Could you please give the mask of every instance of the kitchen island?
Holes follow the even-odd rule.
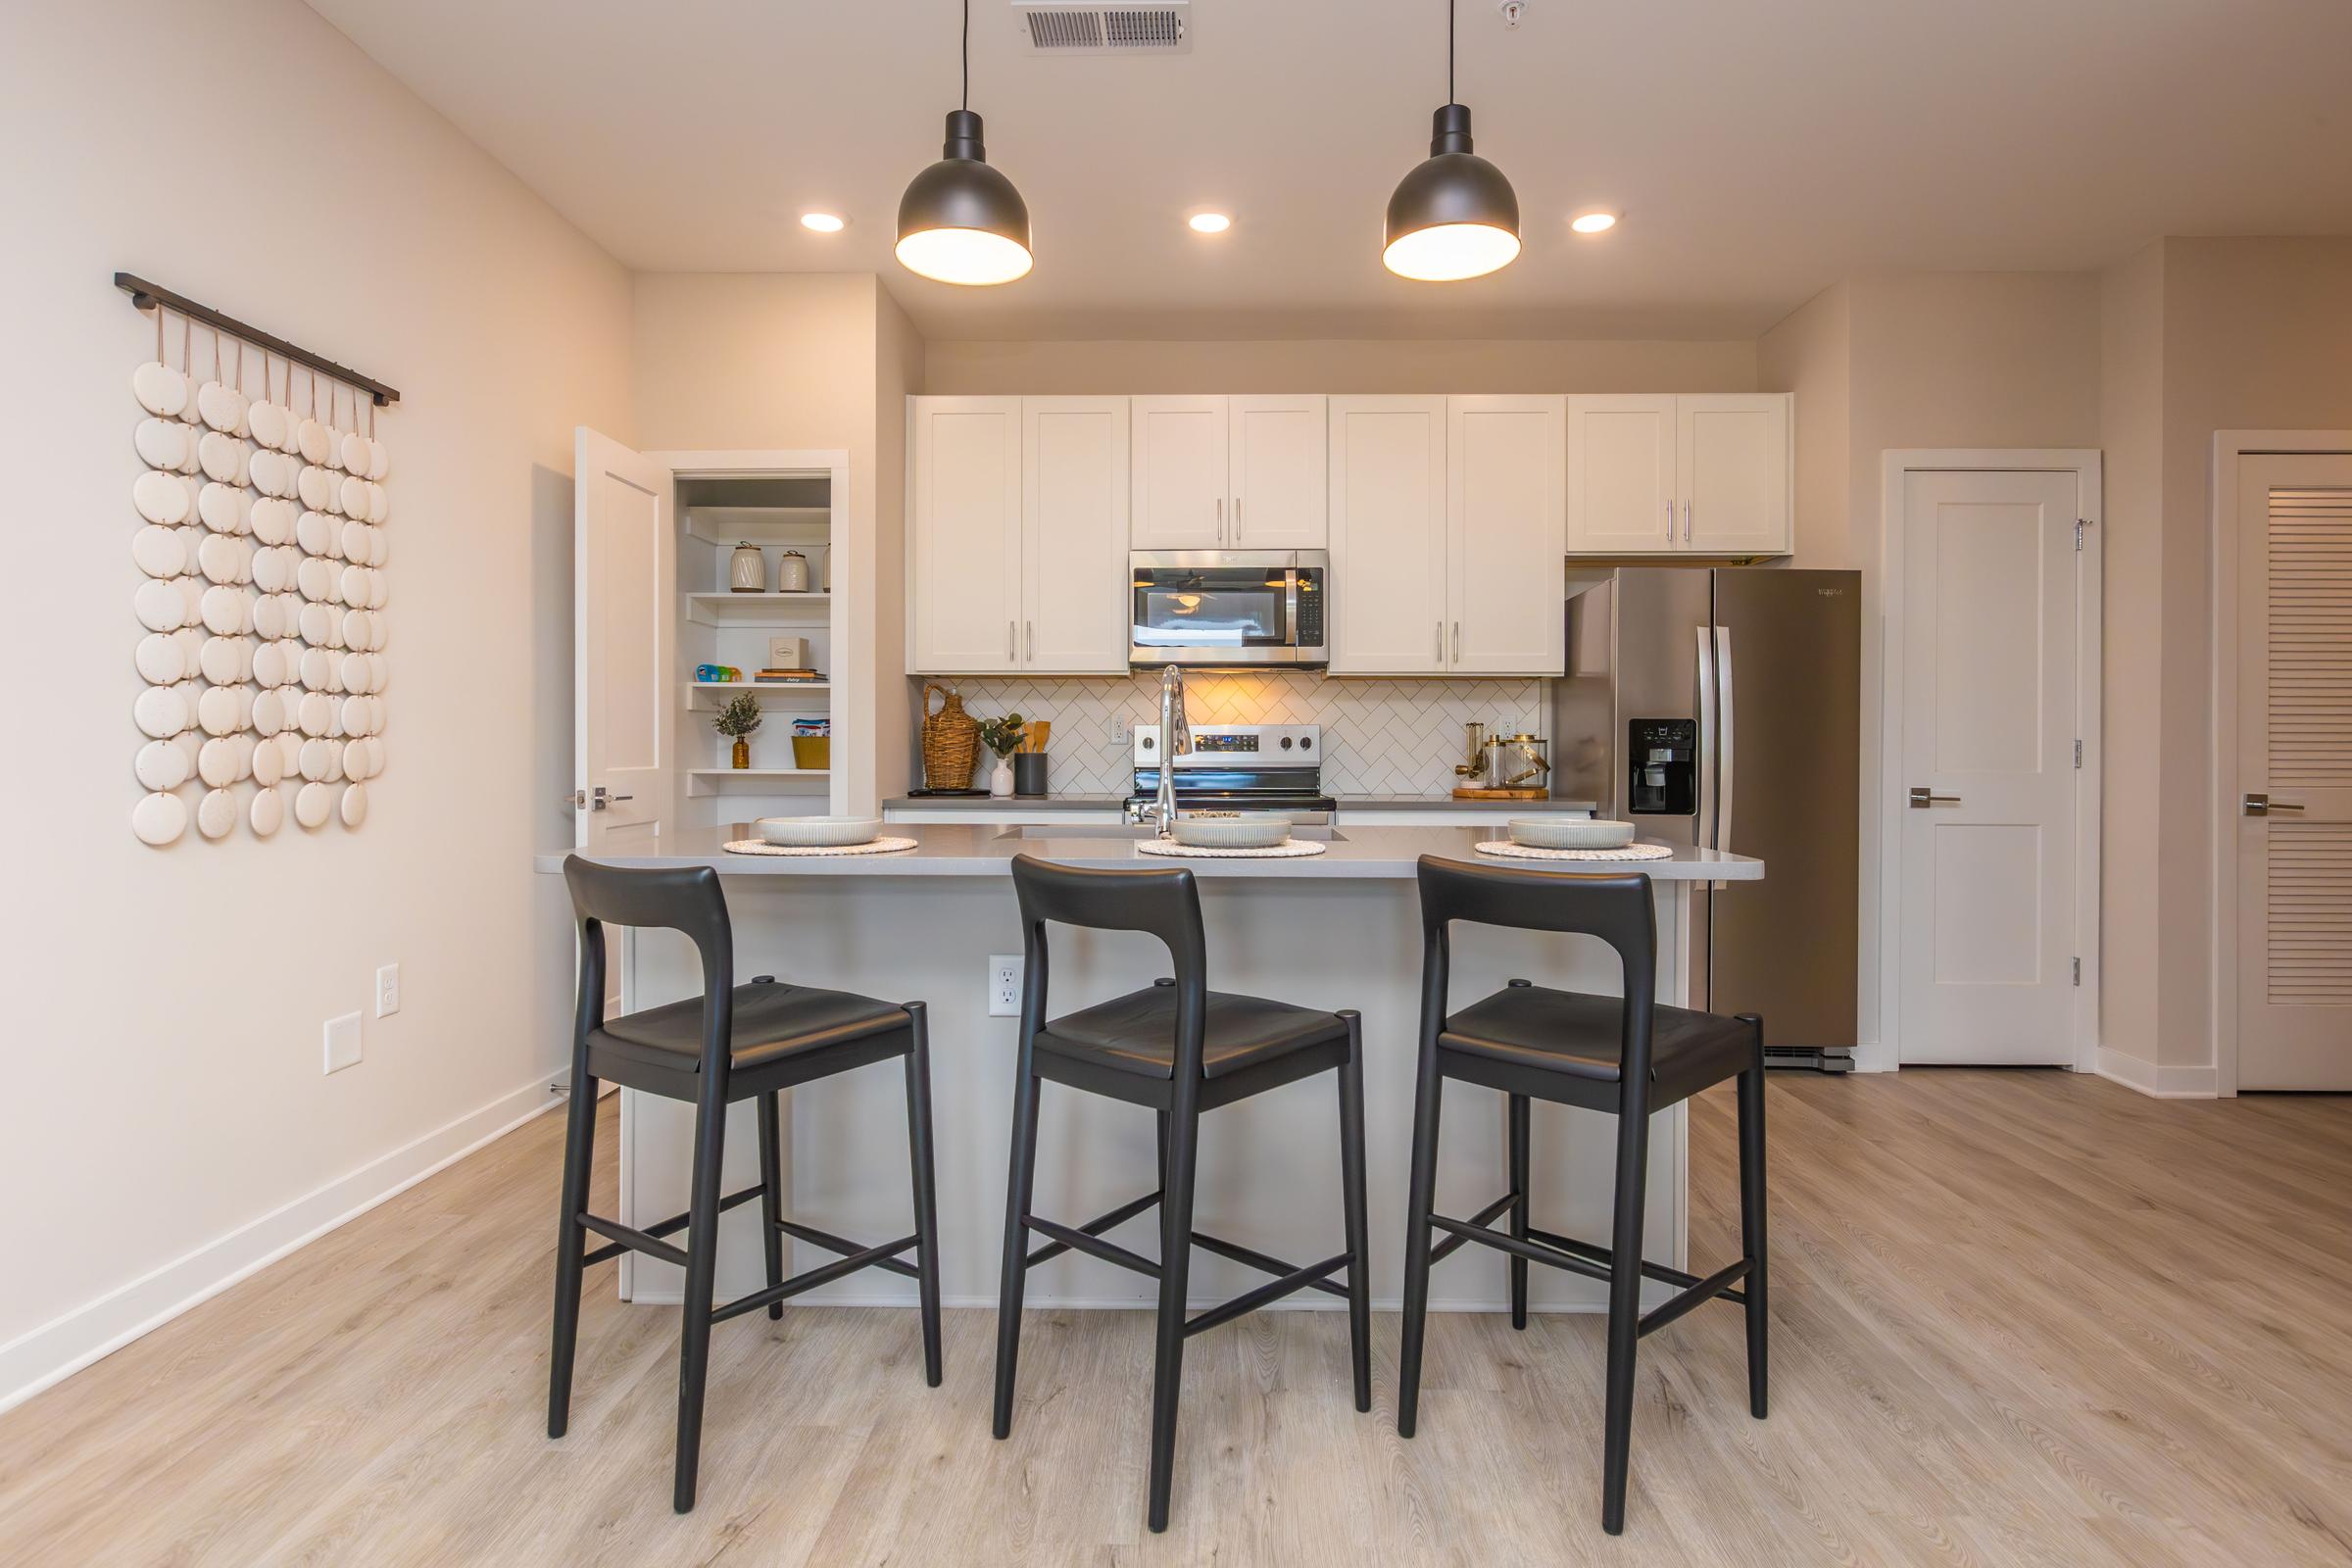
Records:
[[[1018,1020],[988,1014],[988,959],[1023,951],[1008,867],[1016,854],[1088,866],[1190,866],[1200,883],[1211,988],[1362,1013],[1374,1304],[1391,1309],[1398,1299],[1420,980],[1420,929],[1414,869],[1421,855],[1540,869],[1646,871],[1656,889],[1659,1001],[1687,999],[1688,893],[1694,882],[1760,879],[1760,860],[1684,849],[1668,859],[1606,863],[1489,859],[1473,848],[1487,833],[1453,826],[1298,829],[1326,853],[1293,859],[1170,859],[1138,853],[1139,830],[1082,823],[1011,827],[931,823],[887,828],[918,845],[899,854],[818,858],[736,857],[721,846],[751,833],[745,824],[605,846],[587,858],[617,866],[714,865],[726,879],[738,972],[929,1004],[943,1298],[950,1306],[996,1302]],[[1320,1076],[1205,1116],[1196,1210],[1200,1228],[1280,1257],[1328,1256],[1341,1238],[1336,1093]],[[790,1213],[837,1236],[878,1239],[906,1232],[906,1120],[899,1073],[877,1066],[790,1093],[785,1158]],[[1049,1088],[1041,1108],[1037,1212],[1076,1223],[1154,1187],[1154,1121],[1145,1111]],[[1615,1130],[1610,1117],[1538,1103],[1532,1175],[1536,1224],[1606,1243]],[[1615,956],[1592,939],[1457,926],[1452,943],[1453,1004],[1464,1004],[1514,978],[1607,994],[1620,989]],[[623,1092],[618,1219],[641,1226],[685,1208],[692,1107]],[[1446,1096],[1439,1209],[1470,1213],[1503,1192],[1504,1100],[1465,1089]],[[1051,1006],[1065,1013],[1137,988],[1168,972],[1164,950],[1141,935],[1057,931]],[[629,932],[614,962],[623,1012],[697,994],[701,975],[691,948],[672,932]],[[1652,1142],[1648,1255],[1684,1267],[1686,1121],[1680,1105],[1660,1114]],[[1149,1306],[1148,1280],[1075,1253],[1034,1272],[1027,1291],[1031,1306]],[[1444,1310],[1499,1308],[1505,1299],[1504,1261],[1471,1250],[1438,1265],[1431,1306]],[[756,1206],[721,1218],[719,1295],[742,1295],[763,1283]],[[808,1293],[809,1302],[912,1302],[912,1282],[871,1271]],[[620,1260],[622,1295],[638,1301],[677,1301],[683,1275],[668,1263],[630,1254]],[[1218,1255],[1195,1254],[1192,1291],[1201,1304],[1232,1297],[1263,1278]],[[1596,1308],[1604,1286],[1538,1269],[1531,1299],[1539,1309]],[[732,1109],[726,1151],[728,1191],[758,1179],[752,1106]],[[1122,1244],[1155,1251],[1147,1219]],[[809,1248],[787,1270],[830,1257]],[[560,873],[564,856],[548,855],[537,868]]]

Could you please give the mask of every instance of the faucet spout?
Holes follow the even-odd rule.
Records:
[[[1159,837],[1170,837],[1176,812],[1174,782],[1174,758],[1192,752],[1193,745],[1187,713],[1183,673],[1180,666],[1171,662],[1162,669],[1161,680],[1159,730],[1159,771],[1154,801],[1144,812],[1156,823]]]

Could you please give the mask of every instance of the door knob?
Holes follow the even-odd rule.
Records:
[[[1926,808],[1939,805],[1956,805],[1961,803],[1961,798],[1955,795],[1934,795],[1928,787],[1914,786],[1908,790],[1908,804],[1913,808]]]
[[[2246,793],[2241,804],[2243,814],[2250,816],[2265,816],[2275,811],[2301,811],[2306,808],[2298,804],[2273,801],[2266,793]]]

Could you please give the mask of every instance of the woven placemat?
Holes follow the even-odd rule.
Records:
[[[1669,858],[1674,853],[1673,848],[1665,845],[1639,843],[1617,848],[1555,849],[1524,846],[1508,841],[1487,841],[1474,846],[1478,853],[1494,857],[1545,860],[1619,861]]]
[[[885,836],[860,845],[830,847],[794,847],[774,845],[761,840],[731,841],[724,844],[723,849],[729,854],[790,858],[817,858],[858,856],[901,852],[918,846],[913,838]]]
[[[1324,854],[1326,847],[1322,842],[1287,839],[1279,845],[1253,848],[1211,848],[1181,845],[1172,840],[1150,839],[1137,842],[1135,848],[1142,854],[1174,858],[1272,858],[1309,857]]]

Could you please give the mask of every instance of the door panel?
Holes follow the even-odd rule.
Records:
[[[1457,396],[1448,400],[1447,494],[1448,668],[1467,674],[1557,675],[1564,672],[1565,399],[1557,396]]]
[[[1130,398],[1132,457],[1130,547],[1135,550],[1216,549],[1224,546],[1228,494],[1228,438],[1226,399],[1214,396],[1159,396]]]
[[[1125,674],[1128,657],[1126,600],[1129,481],[1127,399],[1121,398],[1028,398],[1023,401],[1021,667],[1041,672]]]
[[[1329,538],[1327,497],[1327,405],[1323,395],[1303,396],[1236,396],[1229,399],[1229,462],[1232,496],[1228,541],[1232,548],[1325,550]]]
[[[670,658],[675,547],[672,536],[673,477],[666,467],[584,426],[575,430],[575,788],[592,804],[602,790],[605,808],[578,805],[575,842],[592,849],[617,837],[658,834],[671,798],[671,717],[677,699]]]
[[[1676,400],[1672,395],[1641,396],[1579,395],[1568,398],[1568,549],[1573,552],[1611,555],[1665,552],[1676,548]]]
[[[2242,791],[2270,797],[2269,814],[2238,814],[2237,1084],[2245,1090],[2352,1090],[2352,457],[2304,456],[2246,459],[2240,478],[2238,762]]]
[[[1681,548],[1711,555],[1786,554],[1790,551],[1788,398],[1782,394],[1688,395],[1677,398],[1677,495],[1684,509]]]
[[[1015,397],[923,397],[912,400],[912,523],[913,602],[909,622],[911,668],[924,673],[1002,671],[1017,667],[1022,511],[1022,400]]]
[[[1329,608],[1332,671],[1354,673],[1431,673],[1444,668],[1446,632],[1446,400],[1442,397],[1351,397],[1330,399],[1331,590],[1336,603]]]
[[[2070,473],[1986,471],[1910,474],[1904,501],[1901,748],[1904,787],[1929,791],[1934,804],[1902,810],[1899,1026],[1903,1063],[2071,1064],[2077,920],[2075,719],[2077,479]]]

